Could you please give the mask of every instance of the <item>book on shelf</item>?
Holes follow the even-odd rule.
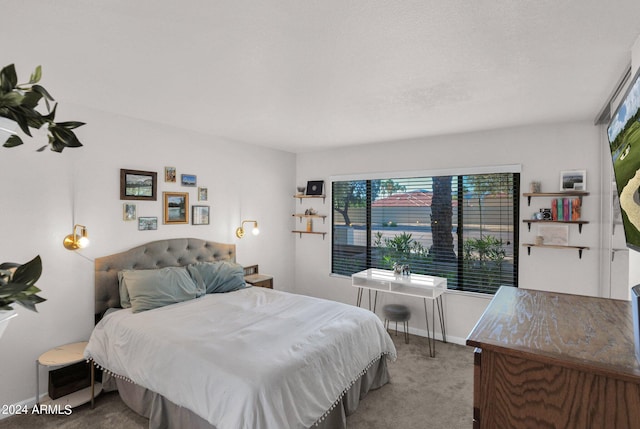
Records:
[[[580,220],[581,214],[581,198],[558,198],[551,201],[552,206],[551,208],[552,220],[557,221],[575,221]]]

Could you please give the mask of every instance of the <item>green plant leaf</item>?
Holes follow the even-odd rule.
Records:
[[[30,286],[35,284],[35,283],[39,278],[42,272],[42,262],[40,256],[38,255],[30,261],[18,267],[17,267],[12,279],[16,283],[22,283],[26,284]]]
[[[45,88],[39,85],[32,85],[31,90],[36,92],[40,94],[46,99],[51,101],[55,101],[54,99],[48,92]]]
[[[26,92],[23,99],[21,103],[22,106],[29,109],[35,109],[37,106],[42,97],[42,95],[36,92]]]
[[[19,136],[15,135],[11,135],[6,141],[3,145],[3,147],[5,147],[9,148],[18,146],[23,144],[22,140]]]
[[[35,70],[30,77],[29,83],[32,84],[34,84],[40,81],[42,74],[42,70],[40,65],[38,65]]]
[[[0,72],[0,86],[5,93],[12,91],[16,87],[17,83],[17,76],[14,64],[11,64],[4,67]]]
[[[15,92],[10,92],[0,95],[0,106],[5,107],[11,107],[20,106],[25,98],[25,96],[19,93],[14,91]]]
[[[86,124],[84,122],[72,121],[68,121],[66,122],[58,122],[57,125],[65,128],[71,130],[69,129],[74,129],[84,125]]]

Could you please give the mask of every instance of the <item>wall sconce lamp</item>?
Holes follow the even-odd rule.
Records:
[[[243,220],[241,224],[241,226],[236,229],[236,237],[241,238],[245,235],[244,224],[253,222],[254,226],[252,230],[252,234],[254,235],[258,235],[260,231],[259,230],[257,221],[253,220]]]
[[[84,225],[75,224],[73,230],[73,234],[68,235],[64,238],[63,243],[64,247],[69,250],[76,250],[80,248],[86,248],[89,244],[87,229]]]

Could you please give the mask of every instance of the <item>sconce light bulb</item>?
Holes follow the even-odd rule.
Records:
[[[254,235],[258,235],[260,232],[259,228],[256,225],[252,230],[252,234]]]
[[[87,238],[89,237],[80,237],[77,243],[79,248],[84,248],[88,246],[90,242],[91,241]]]

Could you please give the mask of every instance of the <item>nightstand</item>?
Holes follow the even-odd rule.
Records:
[[[247,283],[257,287],[262,287],[266,288],[273,289],[273,277],[268,275],[259,274],[259,269],[258,265],[253,265],[251,266],[244,267],[244,279]]]
[[[45,366],[50,370],[63,368],[84,361],[84,351],[88,342],[80,342],[56,347],[42,354],[36,361],[36,400],[37,404],[69,406],[73,408],[90,401],[93,409],[95,396],[101,392],[103,385],[99,382],[95,382],[95,368],[92,361],[90,364],[90,386],[76,391],[55,399],[51,399],[47,394],[40,402],[40,366]]]

